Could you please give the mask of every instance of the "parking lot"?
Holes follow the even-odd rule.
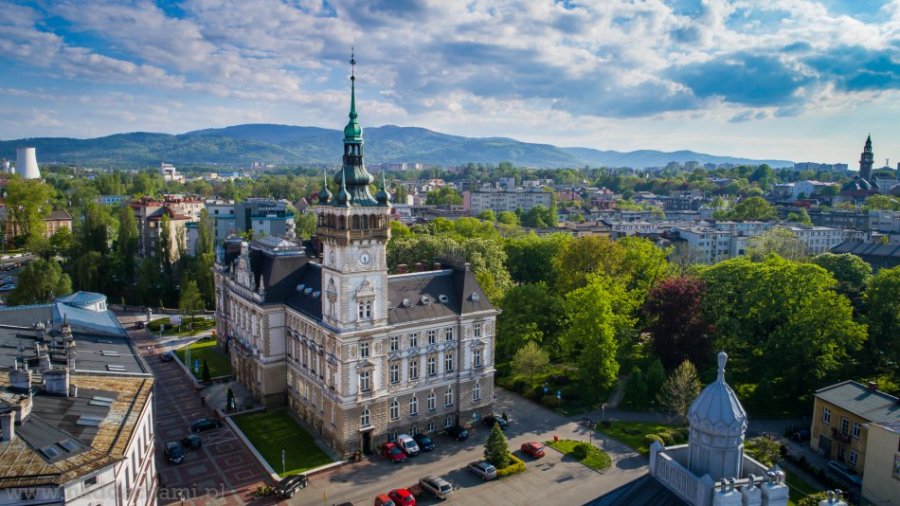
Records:
[[[647,472],[646,459],[613,441],[594,440],[595,444],[607,451],[613,459],[612,467],[601,474],[547,447],[544,459],[532,460],[518,450],[523,442],[548,440],[555,436],[588,441],[588,434],[579,425],[519,397],[498,390],[496,412],[507,411],[511,421],[507,434],[511,450],[526,462],[527,472],[484,483],[464,468],[470,462],[481,459],[489,428],[478,425],[466,442],[456,442],[443,435],[434,436],[437,449],[408,459],[403,463],[393,464],[376,455],[357,464],[353,464],[328,474],[312,477],[308,488],[297,493],[289,503],[299,505],[330,505],[350,501],[354,504],[371,504],[376,496],[392,489],[411,486],[424,476],[433,475],[442,477],[451,483],[455,490],[451,501],[463,504],[583,504]],[[416,504],[435,504],[442,502],[427,495]]]
[[[185,498],[183,504],[200,505],[233,505],[274,503],[273,499],[254,499],[252,494],[259,486],[273,483],[267,473],[243,443],[227,425],[201,433],[202,445],[201,449],[185,449],[185,462],[175,465],[169,463],[164,454],[165,442],[179,440],[189,433],[191,421],[212,415],[212,411],[201,404],[200,397],[177,362],[161,362],[158,355],[159,349],[148,349],[156,340],[143,330],[130,330],[130,334],[150,365],[156,377],[155,394],[155,422],[157,457],[156,461],[160,483],[159,504],[181,503],[181,496]]]

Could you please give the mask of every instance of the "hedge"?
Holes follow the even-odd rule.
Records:
[[[523,472],[527,469],[524,462],[511,453],[510,452],[509,457],[512,463],[505,468],[497,469],[497,474],[498,478],[515,474]]]
[[[648,447],[654,442],[659,442],[660,444],[665,446],[665,444],[663,440],[659,435],[655,434],[648,434],[644,436],[644,438],[645,442]]]

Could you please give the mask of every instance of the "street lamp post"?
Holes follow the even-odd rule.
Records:
[[[282,475],[286,475],[286,467],[285,462],[286,460],[285,455],[286,457],[286,452],[283,448],[281,453],[282,461]]]

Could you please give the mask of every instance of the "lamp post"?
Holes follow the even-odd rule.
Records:
[[[286,453],[285,449],[282,449],[281,455],[282,461],[282,475],[286,475],[286,464],[285,466],[286,458]]]

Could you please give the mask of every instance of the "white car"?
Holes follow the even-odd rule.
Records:
[[[436,497],[440,499],[447,499],[453,493],[453,489],[452,485],[441,477],[433,476],[427,476],[419,480],[420,486],[430,492]]]
[[[420,450],[417,443],[415,441],[410,435],[406,434],[400,434],[397,438],[396,443],[401,450],[409,456],[414,456],[419,454]]]

